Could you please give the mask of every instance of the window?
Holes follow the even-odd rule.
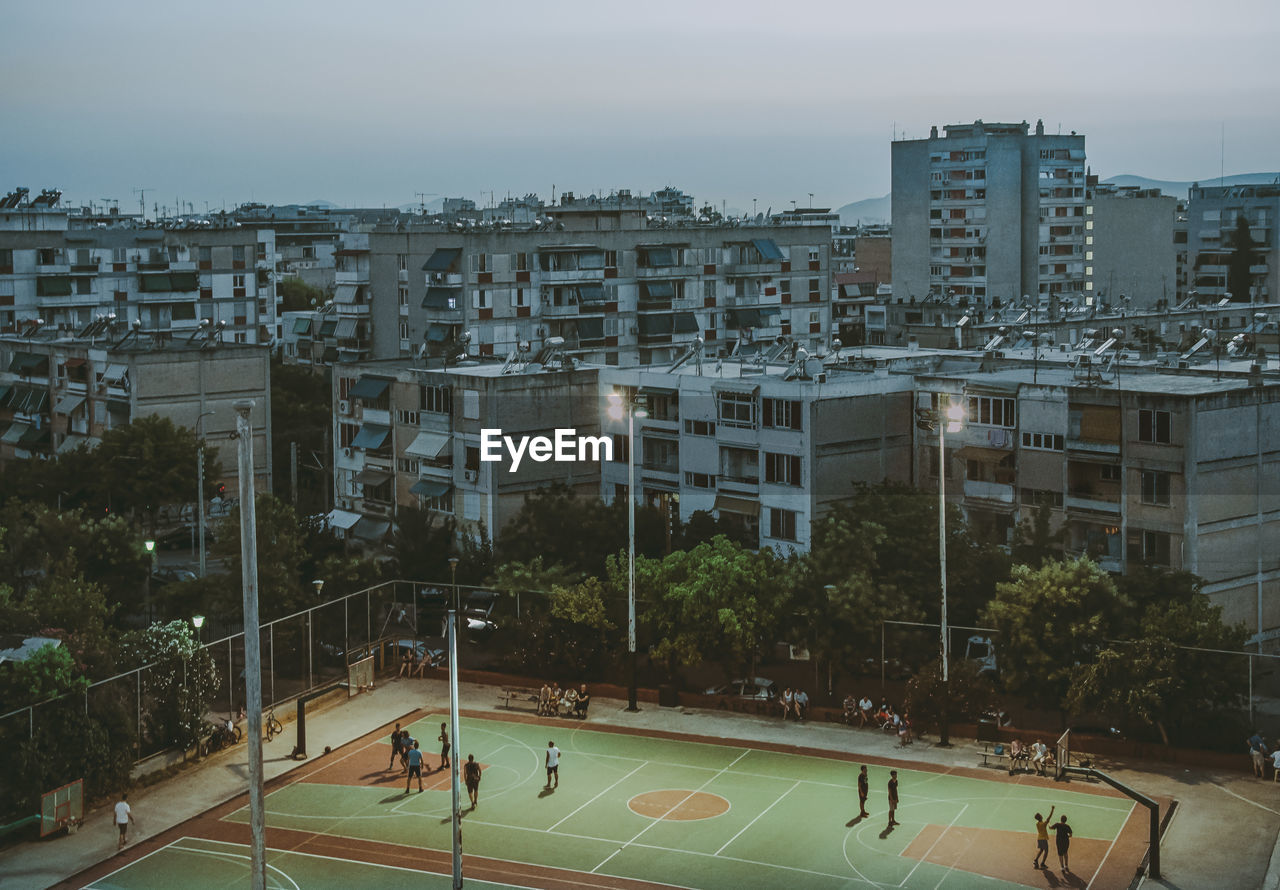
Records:
[[[421,411],[435,413],[450,414],[452,409],[451,400],[451,390],[445,386],[428,386],[421,387]]]
[[[415,475],[419,472],[419,466],[420,462],[415,458],[399,458],[397,464],[399,472],[408,474]]]
[[[1171,550],[1169,533],[1145,531],[1142,534],[1142,553],[1144,561],[1153,564],[1166,566],[1171,564],[1170,556]]]
[[[403,425],[418,426],[420,418],[418,411],[412,411],[401,409],[396,410],[396,418],[398,423]],[[412,470],[405,470],[405,472],[416,472],[416,469]]]
[[[234,245],[232,248],[233,268],[244,268],[245,264],[246,254],[244,245]]]
[[[1015,399],[989,397],[968,397],[968,415],[966,419],[969,424],[976,424],[1012,428],[1016,426]]]
[[[722,425],[738,428],[754,429],[756,425],[756,403],[754,395],[747,393],[723,392],[717,394],[718,418]]]
[[[470,264],[472,273],[483,273],[488,271],[487,254],[483,253],[473,253],[470,257]]]
[[[1029,506],[1036,506],[1047,505],[1051,507],[1061,508],[1063,504],[1063,492],[1045,489],[1020,488],[1020,503]]]
[[[464,468],[471,471],[478,472],[480,468],[480,461],[479,457],[480,453],[479,447],[475,446],[466,446],[465,453],[465,463]]]
[[[1147,409],[1140,409],[1139,414],[1139,441],[1158,444],[1169,444],[1171,440],[1170,433],[1170,412]]]
[[[399,271],[407,271],[407,266],[408,258],[406,254],[397,254],[397,267]]]
[[[1059,434],[1022,432],[1022,447],[1032,449],[1058,451],[1064,451],[1064,436]]]
[[[765,452],[765,481],[768,483],[801,486],[801,460],[799,456]]]
[[[246,276],[242,274],[233,275],[233,287],[239,289],[245,288]]]
[[[685,474],[685,484],[695,488],[710,489],[715,487],[716,476],[710,474],[687,472]]]
[[[511,293],[511,307],[526,308],[530,306],[530,298],[529,291],[524,288],[515,288]],[[519,256],[525,256],[525,254],[519,254]]]
[[[1141,497],[1142,503],[1147,504],[1167,506],[1170,502],[1170,473],[1155,471],[1143,471],[1141,475]]]
[[[796,512],[778,508],[769,508],[770,527],[768,536],[779,540],[796,541]]]
[[[802,430],[802,417],[801,402],[797,400],[789,400],[765,398],[762,401],[762,412],[761,423],[763,427],[768,428],[796,430]]]
[[[487,309],[491,308],[491,303],[490,292],[480,288],[473,293],[473,307],[477,309]]]
[[[450,489],[435,497],[419,496],[419,502],[422,508],[431,511],[446,513],[454,513],[453,492],[452,487]]]
[[[514,255],[514,266],[517,271],[528,271],[528,252],[520,252],[515,254]]]
[[[714,280],[708,280],[703,282],[703,296],[705,300],[715,300],[717,295],[717,282]]]
[[[1121,470],[1119,465],[1113,464],[1099,466],[1099,480],[1109,482],[1120,482],[1121,478]]]
[[[820,298],[820,279],[816,278],[810,278],[808,281],[808,287],[809,297],[812,301]]]
[[[629,452],[629,437],[624,434],[612,434],[613,449],[612,452],[614,462],[628,463],[630,459]]]
[[[686,434],[701,436],[715,436],[715,421],[696,420],[686,419],[684,422],[684,430]]]
[[[820,257],[820,253],[819,248],[808,248],[808,260],[810,263],[819,261]]]
[[[791,279],[781,279],[779,282],[779,292],[782,297],[782,302],[788,302],[791,295]]]
[[[398,306],[408,306],[408,296],[409,290],[407,286],[402,285],[398,287]]]

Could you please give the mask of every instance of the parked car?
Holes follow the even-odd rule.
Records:
[[[193,572],[186,569],[170,567],[159,567],[151,575],[153,587],[159,587],[169,583],[193,581],[197,579],[197,575]]]
[[[736,679],[721,685],[707,688],[703,694],[711,696],[720,696],[742,700],[759,701],[774,701],[778,696],[776,686],[772,680],[760,677],[742,679]]]

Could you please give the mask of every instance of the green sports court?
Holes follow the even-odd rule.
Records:
[[[1145,851],[1143,822],[1132,801],[1100,785],[1023,776],[1008,779],[1002,771],[937,767],[793,747],[621,730],[566,721],[464,714],[460,730],[461,755],[474,754],[484,767],[478,807],[463,816],[464,873],[469,887],[614,887],[674,886],[735,890],[754,887],[837,888],[991,888],[1029,886],[1127,887]],[[301,890],[361,886],[450,887],[450,772],[431,772],[407,795],[398,764],[389,772],[389,725],[267,785],[268,886]],[[118,858],[67,886],[124,890],[181,885],[187,890],[244,886],[249,873],[247,800],[242,797],[131,850],[136,859],[122,866]],[[1051,850],[1051,875],[1031,868],[1035,847],[1033,816],[1054,806],[1072,824],[1071,874],[1060,875]],[[417,713],[403,721],[423,747],[428,770],[439,764],[440,713]],[[891,767],[899,770],[899,825],[887,831],[886,785]],[[547,790],[543,758],[549,740],[562,750],[559,788]],[[859,820],[856,779],[859,764],[869,765],[871,817]]]

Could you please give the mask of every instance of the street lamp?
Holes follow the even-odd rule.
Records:
[[[627,402],[622,393],[614,391],[608,395],[608,416],[617,422],[625,415],[628,421],[628,646],[630,675],[628,693],[628,711],[634,712],[639,710],[637,703],[637,672],[635,582],[635,474],[634,421],[636,417],[644,418],[648,416],[646,397],[637,390]]]
[[[196,702],[200,710],[195,729],[195,754],[196,760],[200,760],[200,736],[204,723],[204,713],[201,684],[201,665],[199,657],[195,670]],[[197,656],[202,646],[202,627],[205,620],[205,615],[197,614],[192,616],[192,623],[197,633]]]
[[[461,825],[459,770],[460,749],[458,738],[458,671],[457,648],[457,625],[459,613],[459,595],[456,577],[456,572],[459,560],[456,556],[448,559],[451,571],[452,601],[447,620],[450,696],[450,739],[452,755],[451,761],[452,821],[452,865],[454,890],[459,890],[463,887],[462,868]]]
[[[144,541],[144,545],[148,555],[148,569],[145,590],[145,610],[147,623],[150,624],[152,619],[151,594],[152,576],[155,569],[155,557],[154,553],[156,542],[153,538]]]
[[[949,649],[946,552],[946,518],[945,477],[946,471],[945,432],[957,433],[962,429],[965,418],[963,405],[943,401],[944,396],[939,395],[939,409],[918,409],[917,414],[917,424],[922,429],[932,430],[936,427],[939,438],[939,549],[941,605],[940,633],[941,643],[942,687],[941,705],[942,717],[938,747],[950,747],[949,734]]]

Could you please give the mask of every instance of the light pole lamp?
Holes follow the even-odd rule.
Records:
[[[145,587],[145,615],[147,623],[150,624],[152,619],[151,588],[152,586],[152,578],[155,568],[155,556],[154,552],[156,544],[155,539],[148,539],[144,541],[144,546],[148,554],[148,558],[147,575]]]
[[[938,409],[921,409],[917,411],[917,423],[920,428],[928,430],[937,429],[939,441],[939,546],[941,607],[940,617],[941,666],[942,670],[941,725],[938,747],[950,747],[949,734],[949,646],[947,586],[946,539],[946,508],[945,481],[946,469],[945,432],[957,433],[962,429],[965,417],[962,404],[949,404],[949,396],[939,395]]]
[[[628,401],[621,392],[614,391],[608,395],[608,416],[617,422],[625,415],[628,421],[628,643],[629,665],[628,710],[634,712],[639,710],[637,702],[637,669],[635,575],[635,419],[648,417],[647,399],[638,389]]]

